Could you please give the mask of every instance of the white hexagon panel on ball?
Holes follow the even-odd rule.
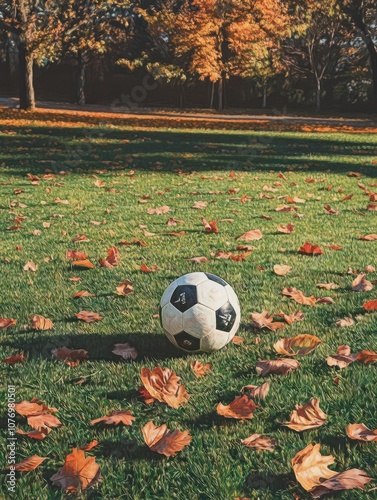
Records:
[[[197,287],[197,299],[199,303],[212,309],[216,310],[226,303],[228,299],[228,295],[225,287],[218,283],[212,280],[207,279],[207,280],[201,283]]]

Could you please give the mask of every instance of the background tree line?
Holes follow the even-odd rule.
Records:
[[[84,105],[88,93],[91,101],[100,99],[127,106],[127,98],[110,84],[115,73],[130,82],[128,88],[133,88],[147,76],[154,79],[160,87],[177,96],[181,107],[192,102],[221,110],[229,104],[247,106],[255,103],[256,96],[263,107],[267,106],[269,97],[291,104],[313,104],[319,112],[324,95],[327,103],[367,103],[370,109],[377,111],[377,3],[372,0],[40,0],[0,0],[0,88],[18,89],[21,109],[32,109],[35,105],[34,87],[49,88],[50,96],[59,95],[59,68],[70,68],[75,74],[75,101]],[[35,71],[44,78],[34,78]],[[200,93],[200,99],[195,100],[195,93]],[[144,100],[135,98],[135,103]]]

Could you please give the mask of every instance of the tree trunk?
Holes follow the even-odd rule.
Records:
[[[76,98],[77,104],[81,105],[85,105],[85,63],[83,55],[81,51],[78,51],[77,67],[76,82]]]
[[[367,48],[369,53],[370,59],[370,63],[372,76],[373,86],[373,95],[375,111],[377,111],[377,48],[374,44],[372,39],[368,38],[370,39],[367,42]]]
[[[223,78],[220,78],[220,80],[218,80],[218,111],[222,111],[223,110],[224,96],[224,82]]]
[[[316,112],[319,113],[320,113],[321,107],[321,80],[319,79],[317,79],[316,100]]]
[[[215,83],[213,82],[211,82],[211,88],[210,105],[210,109],[213,109],[214,105],[214,101],[215,87]]]
[[[20,109],[27,110],[33,110],[35,107],[35,96],[33,82],[33,59],[28,53],[27,48],[25,42],[20,42],[19,47],[19,75],[20,79],[19,86],[19,93]]]
[[[263,98],[262,107],[264,110],[267,106],[267,84],[264,84],[263,87]]]

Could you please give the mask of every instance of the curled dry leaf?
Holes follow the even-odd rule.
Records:
[[[0,318],[0,329],[4,329],[16,325],[17,321],[16,319],[10,318]]]
[[[295,227],[293,224],[289,223],[286,225],[278,225],[277,227],[277,231],[284,234],[290,234],[294,231]]]
[[[377,309],[377,299],[373,299],[373,300],[368,301],[365,303],[363,305],[364,310],[371,311],[376,311]]]
[[[365,364],[373,363],[377,361],[377,354],[373,351],[366,350],[362,350],[357,354],[356,361]]]
[[[190,364],[191,369],[196,377],[197,378],[207,375],[208,372],[211,371],[211,364],[207,364],[203,365],[202,363],[197,360],[195,360]]]
[[[186,234],[186,232],[182,230],[183,231],[176,232],[172,232],[166,233],[167,236],[178,237],[180,237]]]
[[[128,343],[123,343],[125,344],[115,344],[112,353],[121,357],[126,360],[133,359],[133,360],[137,358],[138,354],[136,348],[132,346]]]
[[[75,298],[88,297],[95,297],[95,294],[92,294],[85,290],[81,291],[79,291],[75,293],[73,297]]]
[[[322,283],[316,284],[316,288],[317,287],[321,289],[331,290],[334,289],[338,289],[339,287],[340,286],[335,283],[331,282],[332,283]]]
[[[141,271],[147,273],[155,272],[159,270],[159,267],[157,265],[153,265],[149,267],[145,264],[143,263],[140,268]]]
[[[57,473],[53,475],[50,479],[52,483],[61,487],[61,489],[71,494],[81,490],[85,490],[97,484],[101,478],[99,465],[95,461],[95,457],[85,457],[84,451],[73,447],[72,453],[66,456],[64,466],[59,469]]]
[[[319,498],[324,495],[328,494],[334,491],[341,491],[351,489],[357,489],[364,490],[364,486],[369,483],[372,479],[363,471],[359,469],[351,469],[346,471],[338,473],[325,481],[321,482],[321,484],[312,489],[311,493],[314,498]]]
[[[171,218],[170,217],[166,223],[169,226],[175,226],[179,223],[183,223],[185,221],[177,219],[176,219],[172,217]]]
[[[78,319],[88,323],[98,321],[103,319],[103,317],[94,312],[86,311],[80,311],[79,313],[75,313],[75,315],[77,318]]]
[[[28,472],[35,469],[44,461],[49,457],[41,457],[37,455],[33,455],[33,456],[27,458],[13,465],[12,465],[13,470],[17,471],[18,472]],[[11,466],[7,466],[6,468],[8,471],[11,467]]]
[[[313,335],[306,334],[302,334],[291,338],[283,338],[278,340],[273,346],[276,352],[287,356],[306,355],[316,349],[322,342],[319,338]]]
[[[296,405],[295,409],[291,413],[289,422],[283,423],[283,425],[288,427],[293,430],[299,432],[320,427],[326,422],[327,416],[322,410],[319,406],[319,399],[313,398],[303,405]]]
[[[40,413],[46,413],[44,412],[54,413],[58,411],[56,408],[51,408],[45,405],[39,400],[37,398],[33,398],[30,402],[25,400],[19,403],[16,403],[14,408],[16,412],[20,415],[25,416],[34,415]]]
[[[336,215],[336,216],[340,214],[340,211],[335,210],[334,208],[327,204],[325,204],[324,207],[325,211],[330,215]]]
[[[52,429],[48,427],[43,427],[41,428],[36,430],[28,431],[30,432],[25,432],[21,430],[16,430],[16,431],[19,435],[23,435],[28,437],[32,439],[39,440],[39,441],[44,440],[51,431]]]
[[[284,276],[292,271],[292,267],[287,265],[285,265],[276,264],[273,268],[274,273],[279,276]]]
[[[170,212],[170,207],[165,205],[166,206],[162,206],[154,208],[149,208],[147,209],[147,213],[153,215],[161,215]]]
[[[357,354],[353,353],[352,355],[349,345],[342,345],[338,347],[337,354],[332,356],[327,357],[326,361],[329,366],[336,366],[341,369],[347,367],[348,365],[356,360]]]
[[[255,367],[257,374],[261,376],[265,376],[269,374],[286,375],[292,371],[299,368],[300,364],[297,360],[293,359],[288,359],[282,358],[284,359],[270,360],[263,360],[256,363]]]
[[[1,360],[2,363],[5,363],[9,365],[13,365],[17,363],[25,363],[26,361],[26,357],[25,357],[23,352],[20,353],[16,354],[15,354]]]
[[[215,220],[209,222],[203,217],[202,216],[201,220],[204,227],[206,233],[218,233],[217,221]]]
[[[244,338],[235,335],[231,340],[232,343],[236,345],[240,345],[244,342]]]
[[[198,202],[195,202],[193,206],[190,208],[197,209],[202,209],[206,208],[206,207],[208,204],[208,202],[200,201],[196,201]]]
[[[338,320],[335,324],[339,327],[349,327],[354,325],[355,323],[355,322],[352,318],[348,317],[349,318],[345,318]]]
[[[377,239],[377,234],[373,233],[375,234],[370,234],[364,235],[359,237],[360,240],[369,241],[376,241]]]
[[[140,376],[143,384],[145,388],[152,397],[160,402],[164,402],[173,408],[177,408],[182,404],[186,403],[190,396],[186,391],[183,385],[181,384],[180,379],[173,370],[167,368],[156,367],[152,371],[147,368],[142,368]]]
[[[27,417],[27,421],[30,426],[34,429],[40,430],[46,428],[53,428],[61,426],[62,424],[57,417],[48,413],[36,413],[38,414],[28,415]]]
[[[84,242],[88,242],[90,241],[88,237],[86,235],[82,234],[78,234],[75,238],[72,239],[72,242],[75,243]]]
[[[311,244],[311,243],[307,241],[299,248],[298,252],[302,254],[311,255],[320,255],[324,254],[323,250],[316,244]]]
[[[52,329],[54,325],[53,324],[51,320],[40,315],[34,315],[32,318],[31,327],[32,329],[41,330],[47,330]]]
[[[374,288],[371,282],[366,279],[364,273],[360,273],[355,279],[352,284],[352,290],[358,292],[363,292],[372,290]]]
[[[253,434],[245,439],[241,440],[241,443],[245,446],[251,449],[255,449],[259,451],[274,451],[276,444],[277,446],[277,440],[263,436],[259,434]]]
[[[320,304],[333,304],[335,302],[333,298],[328,296],[324,297],[318,297],[317,299],[317,303]]]
[[[186,261],[190,261],[196,263],[204,263],[209,262],[209,259],[207,257],[203,256],[197,256],[199,257],[194,257],[186,259]]]
[[[298,310],[291,314],[286,314],[283,312],[279,312],[276,316],[283,317],[287,324],[289,324],[289,325],[295,322],[296,321],[300,321],[304,320],[305,317],[302,311],[303,310]]]
[[[120,296],[126,296],[131,294],[134,292],[134,288],[132,282],[127,279],[126,279],[116,288],[115,293]]]
[[[303,294],[303,292],[293,287],[288,287],[290,288],[285,288],[282,290],[282,294],[289,297],[296,302],[300,304],[305,305],[313,306],[317,303],[317,298],[313,296],[307,297]]]
[[[130,427],[135,419],[130,410],[120,410],[118,411],[112,411],[110,414],[96,419],[90,420],[90,424],[93,425],[100,423],[104,425],[117,425],[121,423]]]
[[[253,312],[250,317],[252,324],[252,326],[259,329],[266,328],[271,329],[269,330],[275,331],[278,329],[282,329],[286,326],[285,323],[279,322],[274,322],[273,320],[274,316],[269,314],[267,311],[262,311],[262,313]]]
[[[182,432],[178,430],[170,431],[166,425],[156,426],[150,420],[142,429],[144,440],[150,450],[169,457],[174,456],[183,449],[191,442],[192,438],[188,430]]]
[[[89,451],[95,447],[98,446],[99,443],[97,439],[90,441],[89,443],[80,447],[81,450],[85,451]]]
[[[33,261],[29,261],[24,265],[23,270],[28,271],[36,272],[38,268],[38,267]]]
[[[246,395],[241,396],[236,396],[234,400],[230,404],[225,406],[221,403],[218,404],[216,410],[218,414],[227,418],[241,419],[242,420],[248,419],[252,419],[254,415],[253,414],[258,407],[253,400]]]
[[[293,212],[297,209],[296,208],[288,205],[280,205],[275,208],[275,211],[280,212]]]
[[[155,400],[155,398],[153,398],[144,386],[142,386],[138,388],[138,391],[140,395],[143,399],[146,404],[152,404]]]
[[[367,265],[365,268],[365,271],[371,273],[372,273],[376,272],[376,268],[375,267],[371,265]]]
[[[377,211],[377,204],[371,203],[367,205],[367,210],[372,211]]]
[[[100,263],[101,267],[105,267],[110,268],[114,267],[118,265],[120,261],[120,255],[118,249],[115,247],[111,247],[111,248],[107,250],[107,255],[106,259],[99,259],[98,262]]]
[[[361,423],[362,424],[349,424],[346,429],[346,433],[349,438],[353,440],[357,440],[369,442],[377,442],[377,429],[373,431]]]
[[[262,232],[258,229],[254,229],[256,230],[250,230],[244,233],[236,239],[247,241],[247,242],[250,241],[259,240],[263,237]]]
[[[62,361],[69,365],[71,368],[79,365],[81,361],[85,359],[89,359],[89,355],[87,351],[83,349],[72,350],[66,347],[56,348],[51,351],[52,355],[58,360]]]
[[[312,445],[314,444],[310,444],[295,455],[292,460],[293,469],[297,480],[306,491],[310,491],[321,483],[321,481],[328,479],[337,474],[337,473],[327,468],[332,464],[336,461],[333,456],[322,456],[319,451],[321,446],[320,444]]]
[[[71,262],[71,265],[75,267],[78,267],[87,269],[91,269],[95,268],[95,266],[92,262],[87,259],[83,259],[85,260],[76,260]]]
[[[259,386],[251,385],[247,385],[241,388],[241,392],[245,391],[249,391],[249,397],[255,399],[264,400],[268,394],[269,392],[270,386],[270,382],[266,382]]]

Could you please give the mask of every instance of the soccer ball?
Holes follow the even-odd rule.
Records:
[[[218,350],[225,346],[233,337],[239,328],[240,320],[240,307],[238,299],[232,287],[224,280],[210,273],[194,272],[182,276],[169,285],[163,294],[160,305],[160,316],[161,324],[168,339],[177,347],[188,352],[209,352]]]

